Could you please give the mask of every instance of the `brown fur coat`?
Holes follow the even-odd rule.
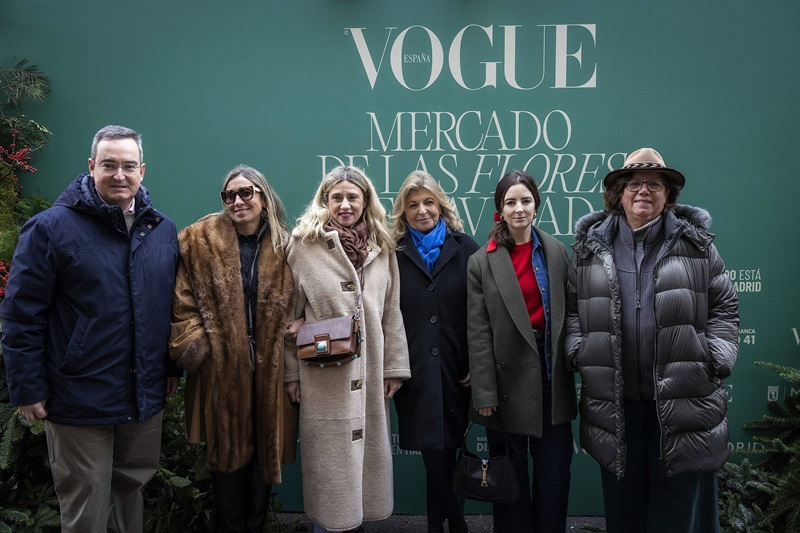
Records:
[[[283,333],[292,310],[293,279],[284,257],[274,251],[268,235],[264,235],[258,258],[258,290],[255,320],[255,373],[251,367],[237,233],[227,213],[207,215],[179,233],[181,258],[173,303],[173,319],[169,353],[179,366],[188,370],[185,395],[187,435],[192,442],[207,442],[208,467],[214,471],[229,472],[244,467],[253,454],[253,429],[257,427],[258,458],[264,480],[271,483],[280,483],[284,423],[282,414],[287,400],[283,386]],[[255,397],[253,390],[253,375],[255,382]]]

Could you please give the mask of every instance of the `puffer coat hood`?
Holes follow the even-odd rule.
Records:
[[[680,205],[664,214],[664,242],[657,256],[653,282],[656,325],[656,360],[653,375],[658,416],[661,428],[661,466],[667,475],[717,470],[728,457],[727,397],[722,380],[730,375],[738,353],[738,298],[709,232],[711,218],[705,210]],[[581,373],[581,445],[605,468],[621,478],[625,471],[626,444],[624,412],[619,282],[612,249],[619,216],[596,211],[577,221],[573,256],[570,263],[568,291],[568,330],[565,350],[568,368]]]

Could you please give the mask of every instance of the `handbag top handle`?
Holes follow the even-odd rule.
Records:
[[[508,451],[508,438],[502,424],[501,418],[498,412],[494,411],[492,415],[495,417],[499,425],[505,441],[506,449]],[[463,437],[462,448],[467,448],[467,438],[470,430],[474,422],[470,421],[468,426],[465,432]]]

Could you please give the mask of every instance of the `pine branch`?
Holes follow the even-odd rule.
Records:
[[[9,465],[13,463],[16,456],[14,444],[22,438],[24,430],[20,424],[15,413],[16,409],[11,407],[4,403],[0,408],[0,423],[2,423],[2,436],[0,436],[0,472],[8,469]]]
[[[800,385],[800,369],[764,361],[756,361],[754,365],[770,369],[779,374],[779,376],[785,380],[795,384]]]

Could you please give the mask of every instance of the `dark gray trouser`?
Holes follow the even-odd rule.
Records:
[[[464,511],[464,500],[457,497],[453,490],[453,477],[457,456],[457,448],[446,448],[442,450],[430,450],[421,452],[426,471],[426,505],[428,526],[441,529],[444,521],[448,520],[448,527],[450,531],[463,530],[465,526]]]
[[[654,402],[625,402],[625,410],[627,451],[625,476],[618,482],[615,475],[601,468],[601,474],[606,516],[606,529],[608,533],[719,533],[716,472],[707,472],[667,476],[661,472],[659,461],[660,429]]]
[[[253,460],[241,469],[228,473],[211,471],[211,475],[216,513],[216,533],[259,532],[263,531],[267,516],[271,492],[271,485],[263,480],[257,460]]]

